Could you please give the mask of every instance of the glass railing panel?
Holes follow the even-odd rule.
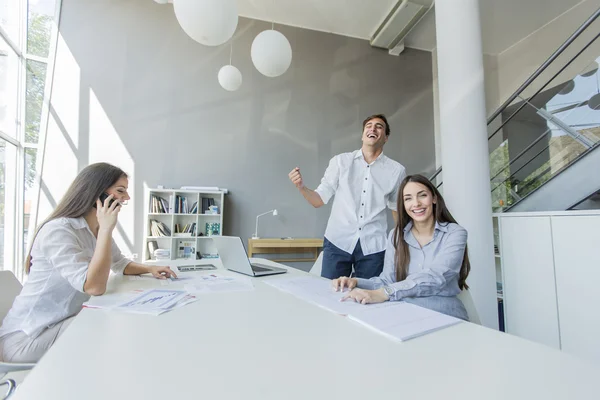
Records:
[[[518,189],[518,185],[546,163],[550,158],[549,144],[552,137],[552,129],[548,127],[547,120],[538,113],[538,109],[526,101],[522,101],[506,108],[500,116],[510,118],[502,127],[492,140],[501,141],[497,147],[490,152],[490,174],[492,194],[492,205],[494,212],[500,212],[510,207],[520,200],[522,196]]]

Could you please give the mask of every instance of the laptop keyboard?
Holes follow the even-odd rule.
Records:
[[[271,271],[271,269],[258,266],[252,265],[252,270],[255,272],[262,272]]]

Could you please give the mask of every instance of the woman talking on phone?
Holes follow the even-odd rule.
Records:
[[[37,362],[63,332],[91,295],[97,296],[105,293],[110,271],[131,275],[150,273],[157,278],[164,279],[176,275],[169,267],[141,265],[124,258],[112,237],[122,205],[130,198],[128,194],[128,177],[124,171],[108,163],[96,163],[85,168],[79,173],[54,211],[36,230],[24,268],[29,276],[20,294],[16,299],[0,327],[0,361],[13,362]]]

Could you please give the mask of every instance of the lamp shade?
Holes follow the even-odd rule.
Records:
[[[563,95],[571,93],[575,87],[575,84],[573,80],[569,80],[571,81],[566,82],[563,87],[560,91],[559,94]]]
[[[233,35],[236,29],[238,21],[238,16],[236,0],[174,0],[173,2],[175,15],[184,32],[197,42],[209,46],[218,46],[228,41]]]
[[[225,65],[219,70],[218,77],[219,84],[227,91],[235,91],[239,89],[242,83],[242,77],[241,73],[238,68],[237,68],[232,65]]]
[[[596,61],[592,61],[586,68],[586,72],[579,74],[583,77],[588,77],[593,75],[596,74],[597,71],[599,66],[597,62]]]
[[[588,105],[590,109],[596,110],[600,109],[600,93],[591,97],[588,101]]]
[[[251,56],[253,64],[260,73],[268,77],[276,77],[281,75],[287,71],[291,63],[292,57],[292,51],[290,43],[282,33],[274,30],[265,30],[257,35],[252,44],[251,49]]]

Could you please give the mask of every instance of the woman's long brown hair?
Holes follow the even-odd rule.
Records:
[[[25,263],[25,273],[29,273],[32,265],[31,250],[40,229],[48,222],[55,219],[64,217],[71,218],[78,218],[84,216],[95,204],[100,195],[114,185],[121,177],[128,177],[124,171],[117,167],[107,163],[96,163],[88,166],[81,171],[74,180],[57,206],[47,219],[42,222],[37,228],[31,241]]]
[[[457,223],[447,208],[444,199],[435,186],[426,177],[417,174],[407,176],[400,185],[397,202],[398,216],[398,221],[394,231],[393,242],[396,252],[395,256],[396,274],[397,281],[405,280],[408,274],[408,266],[410,262],[410,255],[409,248],[404,239],[404,230],[407,224],[413,220],[408,214],[404,206],[404,188],[410,182],[419,183],[426,187],[437,202],[433,205],[433,216],[438,223]],[[461,290],[469,288],[466,282],[470,269],[470,264],[468,256],[468,250],[466,246],[458,281],[458,285]]]

